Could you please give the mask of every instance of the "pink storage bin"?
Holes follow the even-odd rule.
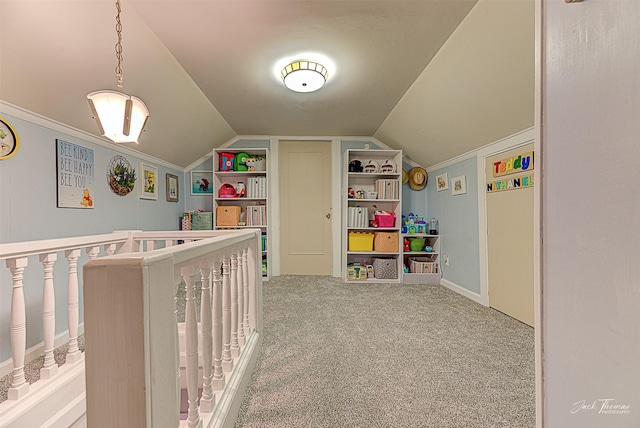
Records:
[[[380,214],[375,214],[375,216],[378,227],[394,227],[395,225],[395,214],[388,215]]]

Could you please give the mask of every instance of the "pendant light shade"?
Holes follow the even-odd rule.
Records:
[[[116,143],[138,143],[138,140],[144,128],[149,115],[149,111],[142,100],[134,96],[130,96],[120,92],[109,90],[102,90],[93,92],[87,95],[88,101],[101,134]]]
[[[118,91],[108,90],[101,90],[90,93],[87,97],[93,116],[96,121],[101,134],[116,143],[137,143],[140,136],[145,127],[149,112],[145,104],[141,99],[123,93],[123,75],[121,65],[123,59],[122,54],[122,24],[120,18],[121,9],[120,0],[115,1],[117,13],[116,18],[116,29],[117,41],[115,48],[117,64],[115,69]]]

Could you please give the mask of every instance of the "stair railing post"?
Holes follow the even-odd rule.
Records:
[[[81,360],[82,356],[78,346],[79,307],[79,289],[77,267],[79,257],[81,252],[79,248],[65,251],[65,257],[67,258],[69,267],[68,276],[68,311],[69,333],[69,346],[66,358],[66,363],[74,364]]]
[[[39,255],[39,259],[43,266],[44,275],[43,294],[43,324],[44,346],[44,364],[40,371],[40,377],[43,379],[50,379],[58,373],[58,366],[55,361],[54,354],[55,324],[55,295],[53,275],[53,266],[57,259],[57,253],[47,253]]]
[[[202,348],[202,357],[203,379],[202,395],[200,401],[200,410],[204,413],[209,413],[213,411],[213,407],[215,403],[214,396],[212,389],[212,370],[213,366],[212,359],[213,355],[212,312],[212,307],[211,290],[212,284],[210,260],[202,260],[199,265],[202,279],[200,313],[200,317]]]
[[[12,383],[8,393],[8,400],[16,400],[26,395],[29,390],[29,384],[26,382],[24,369],[26,346],[26,311],[23,284],[23,272],[28,263],[27,257],[20,257],[6,260],[6,265],[10,270],[12,277],[11,323],[11,351],[14,369]]]

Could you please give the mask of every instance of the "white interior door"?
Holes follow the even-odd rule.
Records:
[[[280,274],[319,275],[332,275],[332,210],[331,141],[280,141],[279,146],[280,245]]]
[[[533,226],[534,204],[533,187],[524,187],[515,189],[486,193],[488,278],[489,306],[532,326],[534,325],[534,288],[533,273],[534,265],[533,242]],[[486,183],[512,179],[534,173],[522,174],[524,173],[493,177],[496,162],[516,157],[520,154],[533,151],[533,143],[486,158]]]

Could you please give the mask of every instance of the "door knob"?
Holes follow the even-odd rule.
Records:
[[[329,212],[328,211],[325,215],[325,216],[327,219],[331,219],[331,213]]]

